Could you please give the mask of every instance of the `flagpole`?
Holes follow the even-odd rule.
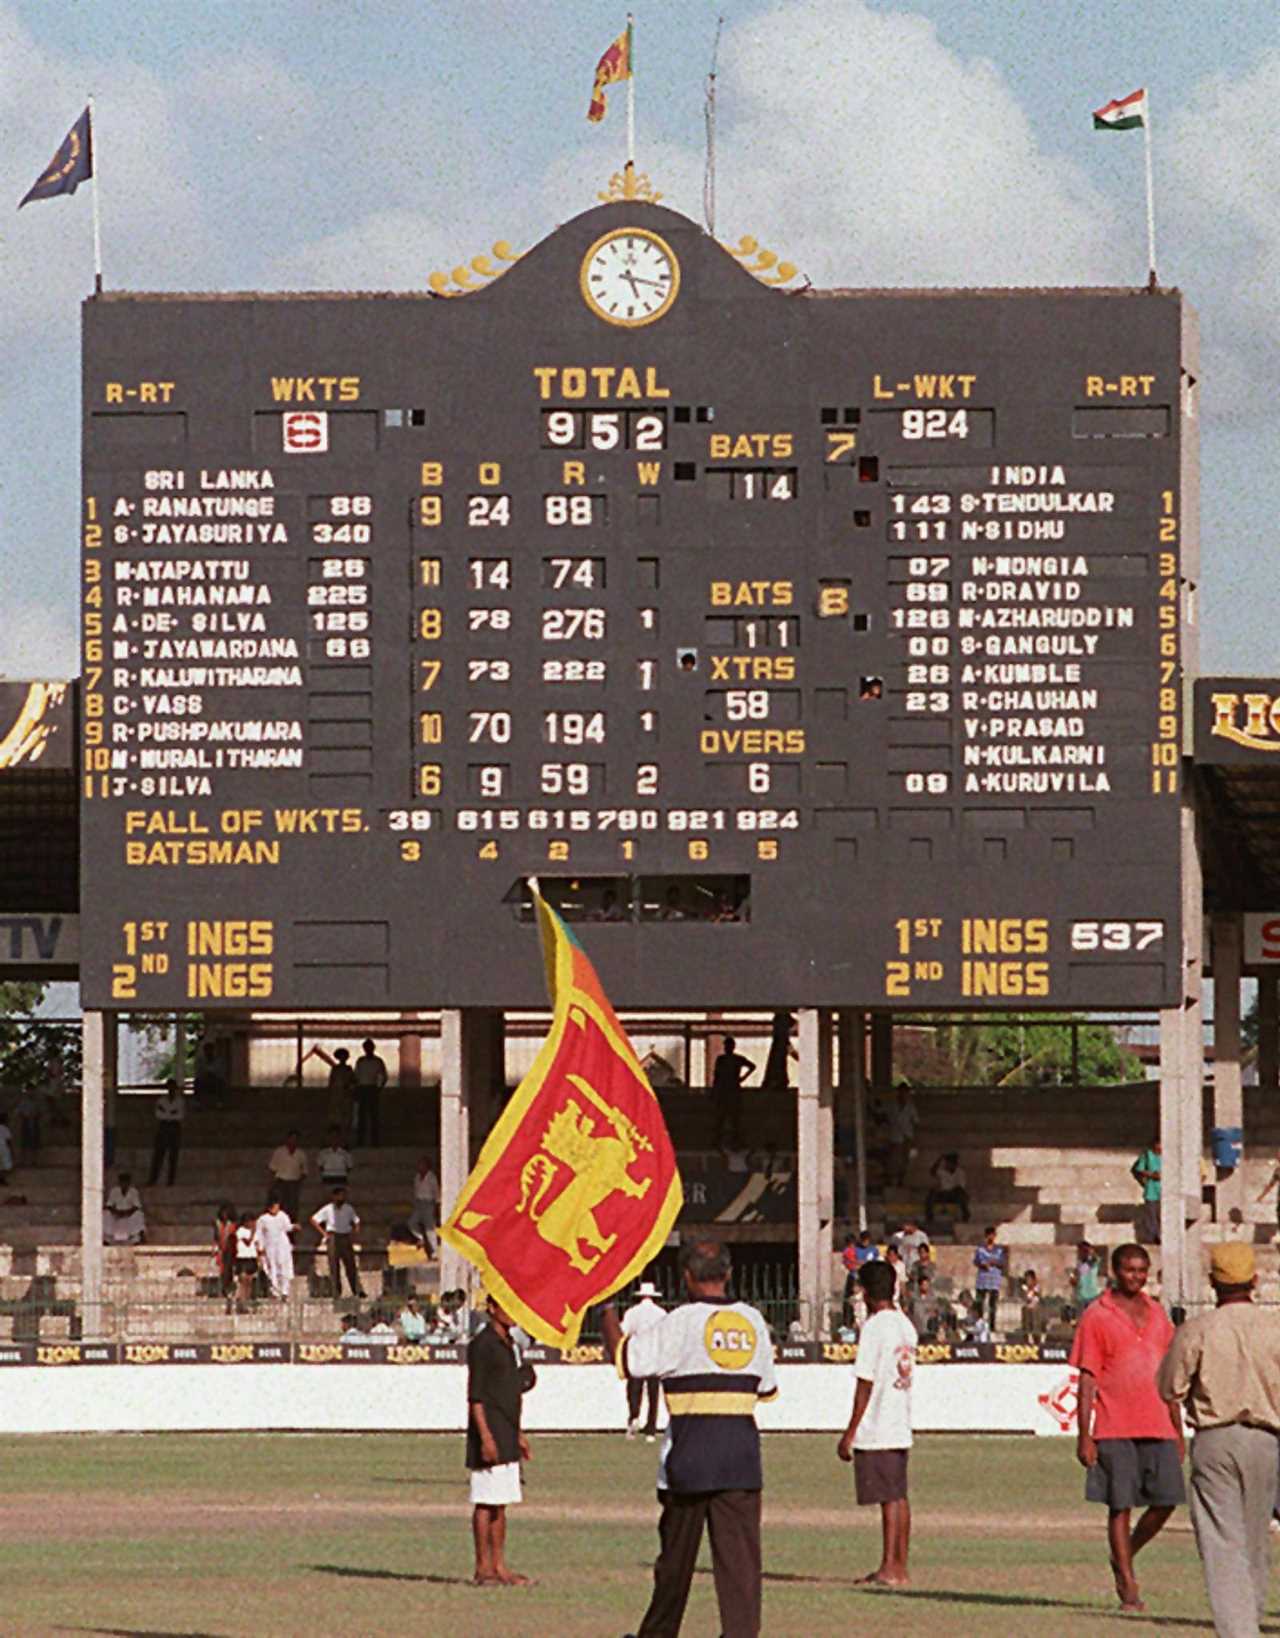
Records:
[[[94,294],[101,294],[103,289],[102,254],[99,198],[100,176],[94,98],[91,93],[88,99],[90,146],[92,166],[92,213],[94,252]]]
[[[1148,289],[1155,290],[1157,286],[1153,176],[1151,129],[1151,97],[1148,92],[1145,101],[1143,127],[1144,131],[1149,272]]]
[[[704,180],[704,218],[708,233],[714,236],[716,212],[716,107],[718,52],[724,19],[722,15],[718,18],[711,66],[707,81],[705,118],[707,150]]]
[[[628,66],[630,71],[628,75],[627,122],[627,169],[634,172],[635,156],[635,75],[634,52],[634,25],[632,13],[628,13],[627,22],[628,48]]]

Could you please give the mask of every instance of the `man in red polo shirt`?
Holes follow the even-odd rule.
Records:
[[[1079,1369],[1077,1458],[1087,1471],[1085,1499],[1107,1504],[1110,1561],[1122,1609],[1145,1610],[1132,1565],[1137,1553],[1160,1531],[1176,1507],[1186,1499],[1182,1470],[1184,1447],[1180,1410],[1161,1401],[1155,1376],[1175,1332],[1168,1316],[1144,1291],[1151,1263],[1144,1247],[1131,1243],[1118,1246],[1112,1256],[1113,1286],[1085,1310],[1074,1339],[1069,1362]],[[1141,1505],[1146,1509],[1131,1532],[1131,1510]]]

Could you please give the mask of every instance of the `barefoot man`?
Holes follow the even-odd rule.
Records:
[[[488,1301],[489,1324],[468,1344],[466,1465],[469,1469],[475,1555],[475,1586],[529,1586],[529,1578],[511,1571],[505,1562],[506,1508],[522,1501],[520,1462],[532,1459],[529,1444],[520,1427],[523,1394],[534,1386],[534,1369],[522,1363],[511,1335],[513,1320],[492,1296]]]
[[[1136,1555],[1162,1529],[1176,1507],[1186,1499],[1182,1470],[1184,1444],[1179,1410],[1162,1402],[1155,1376],[1175,1333],[1166,1313],[1143,1291],[1149,1275],[1149,1255],[1142,1246],[1132,1243],[1118,1246],[1112,1256],[1113,1287],[1088,1306],[1077,1329],[1069,1360],[1079,1370],[1077,1459],[1086,1469],[1086,1499],[1107,1505],[1110,1563],[1121,1607],[1128,1612],[1145,1610],[1132,1564]],[[1131,1529],[1131,1510],[1146,1506],[1136,1526]]]
[[[869,1318],[860,1332],[855,1370],[856,1385],[850,1421],[837,1446],[839,1459],[853,1462],[858,1505],[880,1505],[882,1518],[882,1559],[877,1569],[860,1578],[859,1585],[901,1587],[909,1586],[908,1559],[911,1518],[907,1484],[908,1453],[912,1444],[911,1393],[917,1346],[917,1330],[895,1304],[896,1273],[888,1261],[865,1262],[857,1273],[866,1298]]]

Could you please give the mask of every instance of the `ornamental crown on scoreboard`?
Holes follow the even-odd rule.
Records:
[[[82,763],[86,1006],[408,1007],[541,1004],[526,882],[531,873],[582,935],[615,1003],[633,1006],[1155,1006],[1179,994],[1181,681],[1195,666],[1190,594],[1195,575],[1195,318],[1177,292],[787,290],[799,269],[749,236],[721,246],[628,168],[593,207],[521,255],[504,239],[412,294],[101,295],[85,302]]]

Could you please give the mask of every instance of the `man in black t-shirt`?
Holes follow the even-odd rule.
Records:
[[[506,1507],[522,1501],[520,1461],[532,1459],[529,1444],[520,1427],[523,1394],[531,1390],[536,1380],[532,1367],[523,1364],[511,1334],[513,1320],[491,1295],[487,1302],[489,1322],[468,1344],[466,1466],[470,1469],[476,1585],[529,1585],[529,1578],[511,1571],[505,1563]]]

